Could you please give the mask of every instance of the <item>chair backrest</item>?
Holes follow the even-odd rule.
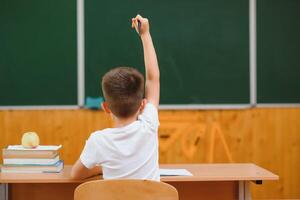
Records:
[[[99,180],[86,182],[81,184],[75,189],[74,198],[76,200],[178,200],[178,193],[176,189],[172,186],[168,184],[161,182],[147,180],[119,179],[114,180]]]

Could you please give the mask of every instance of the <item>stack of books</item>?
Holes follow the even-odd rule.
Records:
[[[1,167],[1,172],[4,173],[56,173],[60,172],[63,168],[64,164],[62,160],[60,160],[59,154],[59,150],[61,147],[61,145],[57,146],[45,146],[41,145],[35,148],[30,149],[24,148],[20,145],[11,145],[4,149],[3,150],[3,164]]]

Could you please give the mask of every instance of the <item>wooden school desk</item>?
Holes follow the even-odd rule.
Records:
[[[251,195],[249,187],[251,181],[257,184],[261,184],[265,180],[278,180],[278,176],[260,167],[253,164],[174,164],[170,165],[160,165],[161,168],[184,168],[190,171],[194,176],[187,177],[169,176],[161,177],[161,181],[168,183],[176,187],[179,193],[180,200],[190,200],[203,199],[207,200],[214,199],[219,199],[223,200],[230,199],[248,200],[251,199]],[[103,177],[99,176],[81,181],[70,179],[70,172],[71,166],[67,165],[61,173],[45,174],[26,174],[0,173],[0,182],[2,186],[3,199],[20,200],[30,199],[31,200],[41,199],[46,200],[50,199],[61,200],[69,200],[73,199],[74,190],[80,183],[91,180],[101,179]]]

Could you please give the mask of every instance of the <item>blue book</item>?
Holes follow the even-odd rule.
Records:
[[[58,161],[58,162],[53,165],[5,165],[1,166],[1,173],[57,173],[61,172],[64,166],[64,162],[61,160]]]

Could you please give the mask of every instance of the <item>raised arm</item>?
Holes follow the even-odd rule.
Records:
[[[136,16],[136,17],[132,19],[132,27],[136,28],[136,29],[140,36],[142,41],[144,53],[144,58],[146,73],[146,79],[145,94],[147,101],[151,103],[157,107],[158,109],[160,94],[160,75],[158,63],[156,54],[155,50],[150,33],[148,19],[143,17],[139,15]]]

